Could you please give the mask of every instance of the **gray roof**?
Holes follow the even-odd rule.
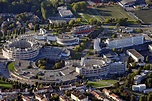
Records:
[[[125,4],[136,2],[136,0],[123,0],[120,2],[124,5],[127,5]]]
[[[143,56],[138,52],[134,49],[128,49],[127,51],[134,55],[135,57],[139,59],[139,58],[143,58]]]

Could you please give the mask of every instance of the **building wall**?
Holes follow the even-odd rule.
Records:
[[[120,73],[120,74],[125,72],[126,70],[126,65],[124,63],[116,62],[111,64],[110,63],[109,69],[109,73],[113,74],[117,73],[115,74],[119,73]]]
[[[144,57],[138,58],[135,56],[133,55],[135,54],[133,54],[128,51],[127,50],[127,54],[133,58],[135,62],[141,62],[139,61],[143,62],[144,61]]]
[[[3,48],[2,52],[4,57],[8,59],[28,59],[36,57],[39,53],[39,49],[35,50],[28,51],[24,51],[20,52],[21,51],[14,51],[16,50],[12,51],[8,50],[5,49],[5,51]]]
[[[107,45],[110,49],[115,48],[119,48],[126,47],[130,46],[135,45],[143,44],[144,38],[142,35],[140,36],[131,37],[127,38],[120,39],[116,40],[118,39],[114,40],[106,40]]]

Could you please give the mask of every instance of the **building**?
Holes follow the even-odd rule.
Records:
[[[136,4],[145,4],[145,0],[122,0],[118,3],[123,7],[127,7],[132,6]]]
[[[56,36],[53,35],[49,33],[44,29],[40,29],[40,32],[32,37],[35,37],[33,38],[39,41],[56,41]]]
[[[79,38],[77,37],[72,36],[72,35],[65,34],[61,34],[57,36],[56,39],[58,44],[63,45],[67,45],[67,46],[71,45],[75,45],[79,44]]]
[[[103,58],[107,58],[108,60],[108,58],[115,61],[119,61],[121,59],[119,58],[117,53],[112,51],[106,51],[104,52],[103,50],[102,54]]]
[[[138,84],[142,82],[141,81],[145,78],[141,75],[136,75],[134,78],[134,84]]]
[[[85,25],[81,26],[75,27],[72,29],[72,34],[89,34],[94,31],[94,26],[90,25]]]
[[[146,94],[152,92],[152,88],[148,89],[145,89],[143,92]]]
[[[141,92],[145,90],[146,89],[146,85],[144,84],[141,84],[137,85],[132,85],[132,89],[133,91],[137,91]]]
[[[68,97],[64,95],[60,95],[62,96],[59,96],[59,101],[71,101],[73,100]]]
[[[89,59],[81,58],[81,60],[80,64],[76,66],[76,72],[79,74],[83,75],[87,77],[98,76],[106,76],[108,74],[112,74],[110,73],[114,74],[117,74],[124,73],[126,69],[125,69],[126,67],[124,63],[120,62],[113,62],[113,63],[110,61],[102,59]]]
[[[86,76],[87,77],[98,76],[102,75],[100,76],[104,76],[108,74],[109,68],[108,69],[107,65],[105,61],[101,59],[102,60],[96,59],[89,59],[81,58],[81,62],[79,67],[76,67],[76,72],[79,74]]]
[[[148,44],[149,51],[152,52],[152,44],[150,44],[149,46]]]
[[[72,14],[71,10],[59,10],[59,13],[62,18],[70,18],[74,17],[73,12]]]
[[[109,96],[111,93],[111,91],[104,88],[102,91],[106,96]]]
[[[100,53],[101,49],[100,44],[101,40],[98,38],[99,39],[94,39],[94,51],[98,53]]]
[[[3,45],[3,47],[2,52],[4,57],[8,59],[30,59],[35,57],[39,54],[39,50],[41,46],[35,41],[34,40],[20,39],[15,39],[17,40],[9,41]]]
[[[123,74],[126,70],[126,64],[119,61],[120,62],[114,62],[109,65],[109,73],[112,74]]]
[[[49,101],[46,97],[45,95],[39,94],[35,94],[35,99],[39,101]]]
[[[129,47],[130,46],[143,44],[144,42],[144,38],[143,34],[121,34],[116,36],[118,37],[116,38],[110,38],[106,39],[105,43],[106,43],[108,48],[110,49],[117,48]]]
[[[70,55],[70,50],[66,49],[62,51],[61,54],[62,57],[69,57]]]
[[[136,2],[136,0],[123,0],[120,2],[119,3],[122,7],[126,7],[134,5]]]
[[[71,95],[71,99],[75,100],[76,101],[89,101],[88,98],[88,96],[86,96],[79,91],[77,90],[76,90],[72,92]]]
[[[98,93],[100,92],[93,90],[95,91],[90,91],[91,94],[99,100],[101,100],[102,101],[104,98],[105,97],[100,94],[102,93]]]
[[[127,52],[127,54],[133,58],[135,62],[144,62],[144,56],[143,56],[138,52],[134,49],[128,49]]]

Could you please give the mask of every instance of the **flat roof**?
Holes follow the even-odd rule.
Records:
[[[61,16],[65,17],[63,16],[69,16],[74,14],[70,11],[72,10],[61,10],[58,12],[62,15]]]
[[[143,58],[143,56],[138,52],[134,49],[128,49],[127,51],[134,55],[136,58]]]

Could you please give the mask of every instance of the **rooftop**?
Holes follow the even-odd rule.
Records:
[[[72,10],[60,10],[59,12],[62,17],[66,16],[70,16],[74,14],[70,11]]]
[[[77,99],[81,99],[79,100],[84,99],[88,97],[86,96],[79,91],[77,90],[74,91],[70,94],[72,94],[77,97],[79,98]]]
[[[127,51],[134,55],[136,58],[143,58],[143,56],[138,52],[134,49],[128,49]]]
[[[139,36],[143,36],[143,34],[132,34],[124,33],[120,33],[116,35],[118,36],[115,38],[109,38],[107,39],[111,41],[114,40],[118,40],[128,38]]]

